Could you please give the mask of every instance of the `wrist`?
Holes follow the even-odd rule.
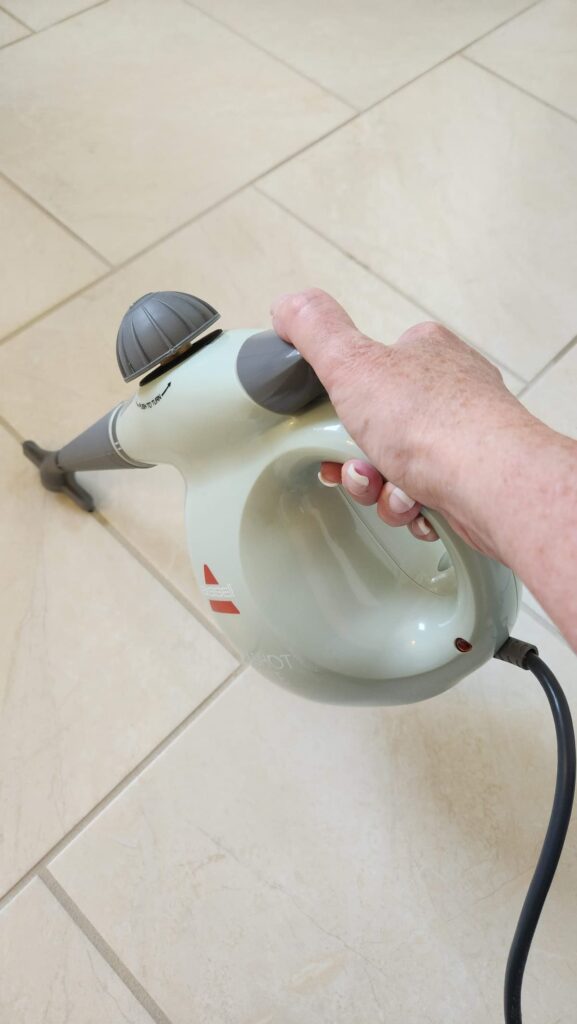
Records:
[[[507,399],[501,406],[488,410],[486,415],[469,429],[454,448],[453,485],[449,499],[448,513],[464,525],[472,541],[480,550],[506,564],[520,574],[527,556],[528,532],[535,517],[535,482],[539,466],[547,461],[559,435],[535,418],[515,399]]]
[[[457,517],[462,525],[461,531],[480,550],[510,567],[534,595],[567,639],[577,648],[577,534],[574,511],[577,504],[577,442],[552,430],[520,406],[507,418],[492,420],[491,430],[484,439],[478,436],[471,440],[472,449],[479,457],[472,461],[473,473],[461,477],[454,490],[460,495],[461,509]]]

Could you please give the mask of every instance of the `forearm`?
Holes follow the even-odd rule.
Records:
[[[477,438],[474,474],[462,486],[467,506],[466,515],[483,547],[512,568],[539,601],[571,645],[577,650],[577,443],[555,432],[519,407],[518,413],[511,415],[510,422],[498,425]]]

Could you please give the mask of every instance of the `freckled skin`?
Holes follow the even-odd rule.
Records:
[[[392,526],[407,526],[421,541],[435,539],[434,532],[424,536],[419,529],[421,505],[439,510],[453,527],[470,545],[510,566],[530,588],[575,649],[577,642],[577,442],[553,431],[530,414],[506,388],[498,369],[443,326],[429,321],[409,328],[394,344],[384,346],[362,334],[336,300],[319,289],[281,296],[272,305],[273,325],[278,334],[295,345],[319,375],[342,422],[373,464],[355,461],[355,468],[370,479],[367,491],[361,496],[347,477],[346,466],[326,462],[321,469],[325,479],[341,482],[361,504],[376,504],[379,515]],[[395,485],[416,500],[416,505],[401,516],[390,511],[389,496]]]

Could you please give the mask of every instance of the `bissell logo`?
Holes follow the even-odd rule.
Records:
[[[234,594],[231,584],[220,584],[215,576],[206,564],[204,566],[204,584],[201,588],[202,591],[209,600],[212,611],[217,613],[230,614],[240,614],[239,610],[233,602]]]

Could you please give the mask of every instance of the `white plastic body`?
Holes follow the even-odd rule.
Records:
[[[141,387],[119,416],[116,427],[119,442],[130,459],[148,463],[170,463],[180,471],[186,481],[186,531],[193,568],[207,601],[239,612],[217,611],[218,623],[242,655],[270,679],[313,699],[354,704],[401,704],[426,699],[445,690],[493,656],[509,634],[517,614],[520,588],[509,569],[475,552],[434,511],[426,512],[441,541],[423,544],[406,530],[387,527],[372,509],[353,504],[342,488],[325,488],[317,478],[321,460],[343,461],[361,454],[327,400],[291,417],[265,411],[249,398],[236,377],[236,357],[241,344],[254,330],[228,331],[178,365]],[[454,644],[459,637],[473,645],[468,653],[460,653]],[[206,586],[205,565],[219,583]]]

